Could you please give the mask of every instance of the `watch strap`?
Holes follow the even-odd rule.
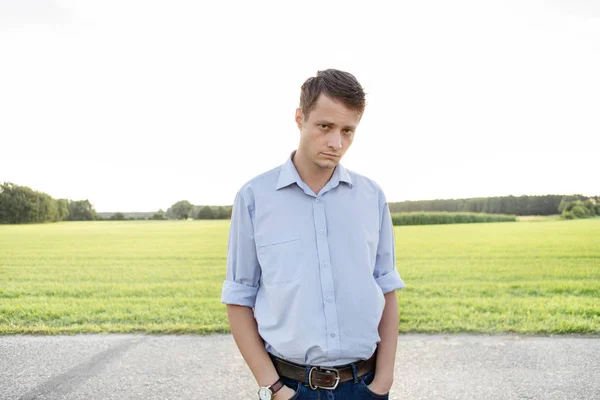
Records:
[[[269,387],[274,396],[284,385],[284,384],[281,378],[279,378],[275,383],[270,386]]]

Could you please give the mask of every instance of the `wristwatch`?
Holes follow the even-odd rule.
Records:
[[[261,400],[272,400],[277,392],[284,386],[283,382],[280,377],[275,383],[267,387],[260,387],[258,392],[259,398]]]

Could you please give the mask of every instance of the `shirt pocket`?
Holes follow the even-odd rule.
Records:
[[[292,282],[298,280],[301,276],[303,264],[303,260],[301,242],[298,236],[279,234],[262,237],[259,243],[257,252],[258,260],[262,270],[262,281],[266,284],[276,284]]]

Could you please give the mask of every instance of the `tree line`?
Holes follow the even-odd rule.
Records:
[[[89,200],[54,199],[50,195],[33,190],[28,187],[7,182],[0,184],[0,224],[38,223],[68,221],[117,220],[145,219],[156,220],[181,219],[231,219],[232,206],[223,206],[194,205],[186,200],[178,201],[164,212],[161,208],[158,212],[146,213],[97,213]],[[389,203],[390,211],[394,213],[419,212],[465,212],[518,215],[549,215],[562,214],[564,218],[580,218],[600,214],[600,196],[587,197],[582,195],[542,195],[538,196],[511,196],[480,198],[409,201]]]
[[[588,197],[576,194],[576,195],[565,195],[507,196],[480,198],[424,200],[397,202],[389,203],[391,213],[408,212],[468,212],[498,214],[521,215],[555,215],[563,212],[559,208],[561,202],[580,201],[585,201],[589,200],[596,204],[600,203],[600,196]]]
[[[201,206],[193,205],[187,201],[178,201],[165,212],[161,208],[158,212],[150,213],[125,213],[121,212],[109,213],[98,213],[89,200],[54,199],[50,195],[37,191],[25,186],[21,186],[10,182],[0,183],[0,224],[17,224],[68,221],[121,220],[153,220],[186,219],[190,218],[199,219],[231,219],[232,206]]]
[[[171,219],[186,220],[190,218],[197,219],[230,219],[232,212],[232,206],[207,206],[209,205],[200,206],[192,205],[188,200],[182,200],[174,204],[164,212],[161,208],[158,212],[152,213],[137,212],[129,213],[124,213],[120,212],[112,213],[100,213],[97,219],[112,220],[167,220]]]
[[[232,206],[196,206],[185,200],[175,202],[167,211],[166,216],[172,219],[186,219],[190,218],[199,219],[230,219],[232,212]]]
[[[31,188],[14,184],[9,182],[0,184],[0,223],[8,224],[31,223],[39,223],[65,221],[88,220],[92,220],[96,219],[96,212],[91,203],[87,200],[76,201],[67,199],[55,199],[47,194],[32,190]]]

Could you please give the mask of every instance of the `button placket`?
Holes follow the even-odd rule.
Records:
[[[339,340],[337,340],[337,333],[339,330],[337,311],[335,304],[335,288],[332,268],[328,268],[329,266],[330,255],[326,232],[326,215],[324,202],[317,198],[313,203],[313,209],[314,223],[316,234],[317,248],[319,263],[323,268],[320,268],[320,272],[322,296],[324,306],[323,309],[325,314],[327,346],[327,356],[331,361],[339,358],[341,350]]]

